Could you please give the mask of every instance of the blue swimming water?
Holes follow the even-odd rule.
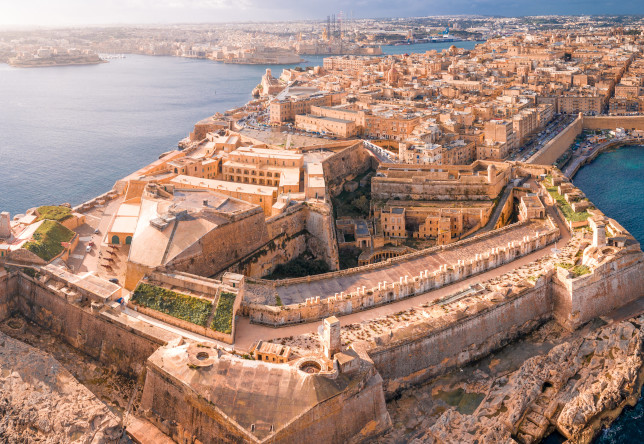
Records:
[[[573,181],[601,211],[615,219],[627,229],[640,243],[644,243],[644,146],[631,146],[601,154],[594,162],[584,167],[578,172]],[[641,397],[635,408],[628,407],[616,421],[596,439],[595,444],[638,444],[644,442],[644,398]]]
[[[68,202],[75,205],[109,190],[116,180],[156,159],[159,154],[174,148],[179,140],[188,135],[195,123],[205,117],[246,103],[251,97],[250,93],[259,82],[266,66],[223,64],[206,60],[128,55],[125,59],[115,59],[99,65],[21,69],[0,64],[0,210],[16,214],[38,205]],[[398,54],[448,48],[452,43],[384,47],[386,54]],[[305,56],[306,60],[301,66],[322,65],[322,56]],[[454,43],[458,47],[472,48],[475,42]],[[279,74],[284,66],[270,66],[275,74]]]

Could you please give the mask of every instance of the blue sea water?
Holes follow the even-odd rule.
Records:
[[[601,154],[594,162],[584,167],[578,172],[573,181],[601,211],[615,219],[627,229],[640,243],[644,243],[644,146],[629,146]],[[619,418],[595,440],[595,444],[638,444],[644,442],[644,398],[640,397],[639,401],[634,408],[627,407]]]
[[[21,213],[34,206],[63,203],[79,204],[110,189],[116,180],[153,161],[162,153],[176,147],[177,142],[189,134],[195,122],[212,114],[245,104],[251,97],[251,91],[258,83],[267,66],[223,64],[207,60],[129,55],[124,59],[113,59],[108,63],[96,65],[22,69],[0,64],[0,211]],[[398,54],[448,48],[452,43],[383,47],[386,54]],[[305,56],[306,60],[301,66],[322,65],[322,56]],[[454,43],[458,47],[472,48],[475,42]],[[270,66],[276,75],[286,66]]]

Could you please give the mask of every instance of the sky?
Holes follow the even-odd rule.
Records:
[[[323,19],[328,15],[343,11],[346,17],[352,12],[355,18],[424,16],[456,14],[473,14],[510,16],[560,14],[644,14],[644,0],[470,0],[263,0],[0,0],[0,25],[21,26],[56,26],[110,24],[197,23],[238,21],[270,21],[312,19]]]

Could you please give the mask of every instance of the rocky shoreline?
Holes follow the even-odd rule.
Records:
[[[524,340],[509,346],[497,356],[492,356],[458,374],[447,375],[408,393],[388,406],[393,415],[394,429],[378,442],[398,442],[402,438],[415,443],[538,443],[553,432],[559,434],[570,443],[588,444],[618,417],[627,405],[636,405],[644,380],[644,315],[628,320],[607,324],[599,320],[577,332],[569,333],[550,322]],[[508,363],[516,355],[521,364],[517,368]]]
[[[118,418],[88,389],[80,383],[52,356],[0,332],[0,433],[1,441],[7,443],[38,442],[113,443],[119,442],[122,434]]]

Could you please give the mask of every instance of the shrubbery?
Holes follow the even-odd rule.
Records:
[[[235,294],[228,292],[221,292],[213,320],[210,326],[211,329],[227,334],[231,334],[232,330],[233,312],[233,308],[236,296]]]
[[[263,278],[268,279],[277,279],[301,277],[325,273],[331,270],[325,261],[317,259],[313,259],[310,255],[305,253],[290,261],[285,264],[279,264],[271,274]]]
[[[201,326],[205,327],[208,319],[212,310],[212,305],[210,301],[182,294],[153,285],[142,283],[137,286],[130,300],[134,303]]]
[[[37,212],[39,216],[37,220],[53,220],[61,222],[71,217],[72,213],[71,209],[69,207],[61,206],[42,206],[37,208]]]

